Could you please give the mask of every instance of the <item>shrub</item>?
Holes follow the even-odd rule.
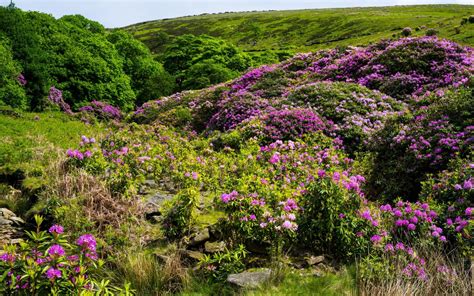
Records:
[[[121,295],[133,295],[127,284],[124,289],[108,286],[109,281],[102,280],[96,275],[103,266],[104,262],[98,258],[96,238],[89,234],[82,235],[72,244],[61,225],[53,225],[48,232],[39,230],[43,218],[36,216],[37,228],[36,232],[27,232],[28,240],[21,244],[20,248],[14,245],[6,246],[0,257],[0,266],[3,272],[0,283],[0,292],[8,294],[21,295],[44,295],[48,294],[55,295],[85,295],[106,294],[114,292]]]
[[[199,199],[199,193],[194,189],[191,188],[181,191],[175,196],[173,201],[170,203],[165,211],[163,222],[163,226],[166,237],[170,239],[176,239],[181,237],[189,232],[194,218],[195,212]]]
[[[346,146],[352,151],[357,147],[372,134],[383,127],[384,123],[388,118],[396,116],[404,107],[403,103],[376,91],[369,90],[365,87],[355,84],[336,82],[317,82],[299,86],[288,92],[287,96],[289,101],[298,105],[312,108],[321,116],[327,120],[334,123],[334,127],[330,129],[343,139]]]
[[[439,33],[438,30],[437,30],[433,28],[428,28],[430,29],[427,29],[425,34],[427,35],[425,36],[435,36]]]
[[[412,29],[409,27],[407,27],[403,29],[401,33],[403,35],[401,36],[407,37],[411,35],[412,33]]]
[[[245,265],[244,260],[247,254],[244,245],[239,245],[236,249],[232,250],[226,250],[223,252],[219,252],[212,255],[205,255],[203,259],[199,261],[199,266],[201,270],[203,276],[207,278],[211,278],[218,282],[224,282],[229,274],[233,274],[243,272],[245,269]]]
[[[364,202],[359,195],[360,193],[359,189],[365,179],[360,176],[354,176],[349,178],[337,172],[326,172],[321,169],[318,173],[319,179],[313,182],[308,186],[307,191],[302,197],[301,206],[304,210],[298,220],[301,231],[298,235],[299,243],[303,246],[307,246],[317,252],[321,252],[335,256],[339,260],[353,260],[356,256],[364,254],[369,240],[361,235],[367,233],[367,224],[359,215],[359,210]]]
[[[119,120],[122,118],[122,114],[121,110],[117,107],[115,107],[106,103],[98,101],[93,101],[89,104],[80,108],[78,110],[84,114],[90,114],[96,118],[100,120]]]

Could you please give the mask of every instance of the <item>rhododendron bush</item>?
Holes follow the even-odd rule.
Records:
[[[6,245],[0,253],[0,266],[2,273],[0,284],[0,293],[7,295],[93,295],[110,293],[114,292],[121,295],[131,295],[128,285],[123,289],[109,286],[103,282],[99,282],[97,272],[102,268],[104,261],[99,259],[96,238],[90,234],[81,235],[74,241],[67,236],[64,229],[61,225],[52,225],[48,231],[39,231],[43,218],[36,215],[37,231],[28,233],[29,241],[18,246],[12,245]]]

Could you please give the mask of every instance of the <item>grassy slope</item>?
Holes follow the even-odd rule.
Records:
[[[270,49],[291,49],[295,51],[307,51],[323,48],[331,48],[338,46],[366,44],[378,40],[391,37],[394,33],[398,33],[405,27],[415,28],[424,26],[437,29],[440,36],[464,44],[474,46],[474,24],[467,24],[460,26],[461,19],[474,14],[474,5],[422,5],[418,6],[405,6],[370,8],[325,9],[313,10],[231,13],[195,16],[153,21],[132,25],[125,28],[137,38],[143,41],[156,53],[160,52],[166,44],[161,44],[156,37],[161,31],[173,36],[189,33],[194,34],[207,34],[220,37],[233,43],[248,51],[258,51]],[[422,29],[414,34],[424,36],[426,29]],[[460,34],[455,32],[455,27],[460,27]]]
[[[15,117],[0,114],[0,174],[8,174],[16,170],[21,170],[28,176],[36,176],[40,177],[43,169],[46,166],[57,157],[57,153],[70,147],[77,147],[81,135],[96,136],[102,132],[100,126],[92,125],[87,125],[64,114],[59,112],[47,112],[43,113],[22,113],[20,117]]]

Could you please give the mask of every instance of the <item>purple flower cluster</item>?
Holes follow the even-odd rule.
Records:
[[[472,150],[474,143],[474,126],[467,126],[460,132],[457,127],[451,123],[450,118],[446,116],[439,118],[434,118],[426,116],[426,114],[421,113],[415,117],[413,121],[403,126],[397,136],[393,138],[392,146],[403,145],[407,146],[408,152],[413,154],[418,159],[427,161],[433,165],[437,165],[441,163],[445,163],[451,159],[459,152],[463,150],[467,151]]]
[[[18,83],[22,86],[25,86],[27,84],[27,80],[25,79],[24,75],[20,73],[18,77],[17,78]]]
[[[273,141],[280,140],[290,140],[300,138],[306,134],[321,131],[326,131],[328,128],[327,124],[315,113],[310,109],[288,109],[286,110],[281,110],[270,112],[262,116],[261,119],[264,125],[263,130],[264,134]]]
[[[67,114],[72,115],[73,113],[71,110],[70,106],[63,100],[63,96],[62,91],[53,86],[51,86],[48,97],[49,101],[54,104],[60,107],[62,111],[66,113]]]
[[[80,108],[79,111],[86,113],[90,113],[95,115],[96,116],[101,119],[110,119],[119,120],[122,118],[122,114],[121,110],[117,107],[115,107],[104,102],[97,101],[93,101],[88,105]]]
[[[468,47],[462,47],[455,43],[445,40],[441,40],[436,37],[422,37],[420,38],[405,38],[395,41],[383,41],[377,44],[364,48],[354,48],[343,53],[331,52],[326,60],[315,62],[311,68],[313,72],[324,79],[338,81],[355,82],[373,89],[377,89],[395,97],[418,96],[422,95],[426,92],[449,86],[457,87],[467,83],[474,70],[474,51]]]

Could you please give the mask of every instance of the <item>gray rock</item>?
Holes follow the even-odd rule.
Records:
[[[205,244],[205,251],[208,253],[214,253],[221,252],[225,251],[225,246],[226,248],[225,242],[211,242],[207,241]]]
[[[202,252],[189,250],[184,250],[183,253],[185,257],[198,261],[202,260],[204,258],[204,254]]]
[[[5,218],[0,217],[0,225],[9,225],[13,224],[13,221],[5,219]]]
[[[142,183],[146,186],[150,188],[157,188],[158,186],[158,185],[154,180],[150,179],[146,180]]]
[[[190,240],[188,244],[191,246],[195,246],[203,243],[209,240],[210,238],[210,233],[208,228],[206,228],[196,233]]]
[[[270,279],[271,275],[271,269],[263,269],[258,271],[247,271],[242,273],[236,274],[230,274],[227,279],[227,282],[238,286],[244,288],[257,288],[262,284]]]
[[[306,264],[307,262],[308,266],[311,266],[319,264],[325,261],[325,257],[323,256],[311,256],[306,258]]]
[[[25,223],[25,221],[24,220],[20,218],[15,216],[16,217],[10,217],[9,221],[10,220],[13,221],[15,224],[20,225]]]
[[[6,208],[0,208],[0,212],[1,216],[6,219],[11,219],[9,218],[14,217],[16,216],[13,212]]]

